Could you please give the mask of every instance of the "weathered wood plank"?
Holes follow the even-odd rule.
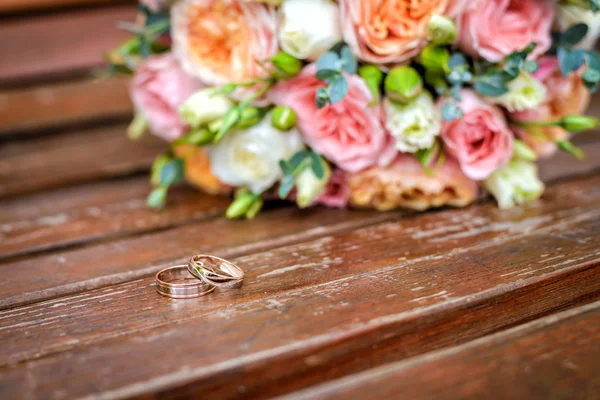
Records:
[[[21,260],[0,264],[0,270],[10,271],[10,279],[0,281],[0,309],[123,282],[149,275],[170,264],[185,262],[193,254],[206,252],[227,257],[233,257],[287,244],[299,242],[338,231],[342,231],[393,219],[408,214],[408,212],[384,213],[318,209],[301,211],[291,208],[272,211],[249,223],[245,221],[230,221],[220,218],[192,223],[167,230],[136,237],[126,238],[79,248],[31,257]]]
[[[401,397],[416,399],[451,398],[455,399],[496,398],[545,399],[598,399],[600,395],[600,301],[554,315],[455,347],[374,369],[284,397],[289,400],[315,399],[394,399]]]
[[[133,109],[127,89],[128,80],[121,78],[112,78],[105,80],[80,80],[20,89],[5,90],[0,92],[0,134],[12,133],[35,128],[52,128],[60,125],[119,118],[124,119],[131,115]]]
[[[147,176],[143,176],[114,181],[94,183],[0,201],[0,259],[78,244],[124,236],[142,232],[150,232],[217,216],[221,216],[230,202],[228,198],[207,195],[186,187],[179,187],[171,190],[169,196],[169,206],[160,212],[148,208],[145,203],[145,198],[151,189]]]
[[[70,132],[44,138],[23,140],[0,144],[0,196],[15,195],[69,184],[110,177],[115,177],[147,170],[157,154],[164,150],[164,143],[149,135],[134,143],[125,136],[125,125],[113,126]]]
[[[83,6],[113,3],[133,3],[132,1],[124,0],[3,0],[0,4],[0,14],[5,13],[14,13],[28,11],[48,10],[71,6]]]
[[[115,27],[116,20],[134,21],[136,13],[134,5],[104,7],[100,10],[75,10],[35,17],[22,17],[3,20],[0,26],[0,55],[0,84],[10,82],[16,79],[21,80],[42,76],[49,76],[74,71],[86,70],[103,64],[102,53],[110,50],[128,38],[130,34]]]
[[[600,292],[600,252],[594,240],[600,232],[598,178],[558,185],[551,198],[532,206],[503,213],[487,204],[460,211],[445,211],[330,236],[311,242],[251,255],[237,260],[247,271],[247,284],[240,291],[219,291],[205,298],[178,302],[158,297],[149,278],[0,313],[0,334],[10,350],[3,360],[20,364],[2,369],[0,379],[5,398],[60,394],[69,398],[97,393],[107,397],[123,397],[159,391],[168,396],[174,388],[185,394],[231,398],[241,394],[250,398],[279,394],[431,350],[460,343],[568,306],[583,303]],[[566,210],[549,210],[557,204],[570,205]]]

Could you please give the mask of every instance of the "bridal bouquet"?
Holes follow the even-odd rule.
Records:
[[[266,199],[280,198],[296,202],[300,208],[320,203],[330,207],[358,207],[382,210],[404,207],[420,210],[447,205],[462,207],[474,201],[482,189],[492,194],[502,209],[539,198],[544,189],[534,161],[560,150],[582,158],[581,151],[569,141],[574,133],[598,127],[598,119],[582,115],[600,81],[600,56],[592,49],[600,30],[600,0],[262,0],[145,0],[140,7],[140,20],[135,24],[121,23],[121,27],[132,32],[133,37],[107,56],[112,72],[132,73],[131,95],[137,111],[128,133],[134,139],[147,131],[167,141],[166,152],[157,158],[152,169],[153,190],[147,199],[150,207],[163,207],[169,186],[185,180],[208,193],[234,196],[227,218],[255,217]]]

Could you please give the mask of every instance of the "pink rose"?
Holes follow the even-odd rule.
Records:
[[[462,90],[460,106],[464,114],[463,118],[453,120],[449,122],[443,121],[441,135],[448,152],[456,158],[465,174],[472,179],[482,180],[488,177],[492,172],[508,163],[512,155],[513,135],[501,110],[497,107],[486,103],[482,100],[471,90]],[[443,98],[441,102],[447,101]]]
[[[317,89],[326,85],[315,77],[316,65],[310,64],[304,68],[298,76],[275,86],[270,93],[272,102],[293,108],[297,114],[298,126],[308,145],[331,161],[340,168],[349,172],[355,172],[374,165],[385,165],[393,159],[396,153],[392,138],[384,129],[381,122],[381,108],[377,106],[368,106],[372,99],[372,94],[362,79],[354,75],[347,75],[348,92],[342,101],[334,105],[329,105],[317,110],[315,99]]]
[[[539,69],[533,76],[542,82],[547,88],[546,100],[537,108],[509,114],[511,119],[519,121],[556,121],[568,115],[584,113],[589,104],[591,95],[581,80],[581,72],[569,74],[567,77],[563,77],[560,71],[557,57],[546,56],[538,59]],[[569,134],[563,129],[559,127],[540,127],[541,132],[546,135],[547,139],[532,135],[523,129],[513,126],[514,131],[540,156],[545,157],[552,155],[557,149],[554,140],[560,140],[568,138]]]
[[[534,58],[544,53],[550,48],[551,42],[550,30],[553,22],[554,12],[552,2],[547,0],[475,0],[466,9],[458,20],[458,31],[457,44],[462,50],[472,56],[478,56],[493,62],[498,62],[514,51],[522,49],[532,42],[538,43],[533,55]]]
[[[235,0],[180,0],[171,9],[173,52],[180,61],[187,72],[199,78],[207,85],[222,85],[228,83],[245,81],[267,75],[256,62],[265,60],[276,54],[278,48],[277,35],[278,20],[275,8],[260,3]]]
[[[132,101],[138,111],[143,113],[148,121],[150,130],[153,134],[168,141],[172,141],[185,133],[186,128],[183,124],[177,112],[178,107],[193,93],[202,87],[199,82],[186,74],[182,69],[177,61],[171,54],[148,57],[137,69],[130,87]]]
[[[345,41],[359,59],[376,64],[402,63],[417,55],[421,49],[427,42],[428,35],[427,28],[430,19],[433,14],[455,15],[462,7],[463,0],[426,0],[416,1],[394,0],[383,3],[379,0],[339,0],[340,5],[343,35]]]
[[[374,208],[381,211],[389,210],[401,207],[421,210],[448,205],[459,207],[463,207],[475,201],[479,192],[476,182],[466,177],[455,160],[448,157],[441,168],[432,176],[426,174],[421,164],[411,155],[404,153],[399,153],[394,161],[386,167],[374,167],[348,176],[350,191],[350,206],[362,208]]]
[[[350,192],[347,181],[346,173],[339,169],[333,170],[333,172],[330,180],[323,193],[317,198],[316,203],[325,205],[325,206],[333,208],[345,208],[348,202]]]

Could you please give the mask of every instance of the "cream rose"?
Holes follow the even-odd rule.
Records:
[[[402,105],[394,103],[387,98],[384,103],[385,117],[385,125],[387,129],[395,139],[396,148],[401,151],[413,153],[421,149],[425,149],[432,146],[441,129],[441,118],[430,93],[424,90],[415,100],[406,105]]]
[[[308,59],[314,61],[336,44],[342,40],[339,11],[338,6],[330,0],[286,0],[281,7],[282,23],[279,33],[279,40],[283,50],[299,59]]]
[[[544,190],[544,185],[538,177],[536,164],[523,160],[514,159],[507,165],[497,170],[482,182],[484,186],[496,199],[500,208],[504,209],[514,207],[512,206],[534,200],[540,197]]]
[[[193,127],[197,127],[223,117],[226,113],[233,105],[232,101],[225,95],[214,95],[215,88],[206,88],[198,91],[191,95],[179,108],[179,113],[183,121],[187,124]]]
[[[209,149],[212,173],[223,183],[234,186],[246,186],[255,193],[261,193],[275,184],[281,176],[279,161],[288,158],[297,151],[303,148],[303,144],[300,133],[295,129],[286,132],[282,132],[274,128],[271,124],[271,118],[268,114],[260,123],[246,130],[229,133],[218,143]]]
[[[273,7],[258,3],[244,2],[237,0],[181,0],[171,8],[171,29],[174,53],[188,73],[197,77],[208,85],[215,86],[249,80],[266,74],[255,61],[266,60],[277,53],[277,15]]]

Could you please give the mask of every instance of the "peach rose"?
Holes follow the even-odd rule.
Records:
[[[572,73],[565,77],[561,74],[557,58],[549,55],[538,59],[539,69],[533,76],[544,84],[548,90],[545,100],[538,108],[509,114],[511,119],[519,121],[555,121],[572,114],[581,114],[586,110],[589,104],[591,95],[581,80],[581,73]],[[552,155],[557,149],[554,140],[560,140],[568,138],[569,134],[563,129],[559,127],[542,127],[541,130],[549,139],[540,138],[531,134],[520,128],[512,127],[515,131],[539,156],[544,157]]]
[[[478,193],[478,187],[476,183],[465,176],[454,159],[448,158],[434,176],[427,175],[419,162],[411,155],[401,152],[388,167],[375,167],[348,176],[350,191],[350,206],[365,208],[374,208],[381,211],[389,210],[401,207],[421,210],[448,205],[462,208],[476,200]]]
[[[233,187],[222,183],[212,172],[210,165],[210,161],[208,153],[202,148],[197,146],[184,144],[174,148],[174,154],[184,160],[184,171],[187,181],[207,193],[215,195],[219,194],[224,195],[229,194],[233,191]]]
[[[493,171],[507,164],[512,155],[513,135],[501,110],[497,107],[486,103],[476,95],[472,90],[461,90],[461,101],[459,105],[465,115],[461,118],[449,122],[443,121],[441,135],[447,151],[456,158],[465,174],[471,179],[480,180],[487,178]],[[447,101],[443,99],[439,102]]]
[[[173,52],[187,71],[209,85],[221,85],[232,82],[240,82],[266,75],[256,61],[265,60],[277,53],[277,16],[274,8],[263,4],[232,0],[181,0],[175,4],[171,10]]]
[[[338,103],[317,109],[315,99],[317,89],[326,85],[315,77],[316,65],[311,63],[303,69],[300,74],[291,80],[279,83],[271,91],[270,98],[273,102],[293,108],[297,115],[298,126],[308,145],[345,171],[354,172],[376,165],[385,165],[393,159],[396,152],[392,138],[384,129],[381,122],[381,108],[377,106],[368,106],[372,99],[372,95],[364,81],[356,75],[346,75],[349,88],[347,95]]]
[[[554,12],[553,5],[550,0],[474,0],[464,11],[458,20],[458,31],[457,45],[465,52],[474,57],[478,56],[493,62],[497,62],[516,50],[520,50],[532,42],[536,42],[537,46],[532,56],[534,58],[544,53],[550,48],[551,42],[550,30],[553,22]]]
[[[148,57],[137,69],[130,86],[131,97],[136,109],[144,115],[148,122],[150,131],[155,135],[167,141],[172,141],[185,133],[186,129],[177,112],[178,107],[193,93],[202,87],[201,83],[185,73],[178,62],[171,54],[167,54]]]
[[[430,18],[434,14],[455,15],[462,7],[463,0],[423,0],[419,1],[407,0],[391,0],[382,2],[381,0],[340,0],[343,37],[356,56],[363,61],[379,64],[396,63],[402,63],[417,55],[427,41],[427,28]]]

